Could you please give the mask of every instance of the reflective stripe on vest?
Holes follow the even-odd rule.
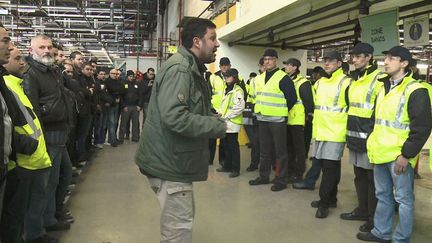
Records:
[[[42,133],[40,129],[38,129],[33,120],[33,118],[29,113],[29,112],[25,106],[20,102],[20,98],[19,97],[16,93],[12,91],[12,93],[17,101],[18,106],[20,110],[24,116],[28,125],[30,126],[33,131],[33,133],[29,135],[34,139],[37,140]]]
[[[400,84],[389,91],[386,95],[384,91],[383,87],[377,97],[376,114],[374,128],[367,141],[367,150],[371,163],[378,164],[393,162],[401,153],[402,148],[409,136],[410,130],[409,126],[410,122],[407,109],[408,109],[408,101],[412,92],[420,88],[424,88],[422,85],[411,77],[405,77]],[[417,161],[418,155],[408,160],[413,168]]]
[[[348,107],[345,101],[345,92],[351,81],[349,77],[344,74],[342,69],[340,68],[331,74],[331,78],[321,78],[315,85],[316,89],[314,114],[312,136],[317,141],[337,142],[342,143],[346,141],[347,123],[348,115],[347,111]]]
[[[220,107],[224,93],[225,87],[226,89],[225,81],[218,75],[213,74],[210,79],[211,89],[212,87],[212,92],[211,103],[214,109],[218,109]]]
[[[299,75],[297,75],[296,79],[293,80],[296,91],[297,99],[296,103],[294,105],[289,111],[287,123],[289,125],[299,125],[304,126],[306,117],[305,113],[305,109],[303,105],[303,103],[301,99],[299,90],[301,85],[302,85],[306,82],[308,82],[308,80],[303,77]]]
[[[341,92],[341,88],[345,80],[350,79],[348,78],[350,77],[346,76],[339,82],[336,93],[338,93],[337,94],[334,99],[332,107],[325,106],[315,105],[315,109],[325,111],[334,112],[338,112],[343,113],[347,111],[347,107],[342,108],[338,107],[338,103]],[[317,85],[317,89],[318,91],[318,87]]]
[[[286,73],[280,70],[277,70],[266,83],[265,80],[266,73],[265,72],[261,74],[255,78],[256,84],[255,89],[256,98],[255,113],[260,114],[265,116],[284,117],[288,117],[288,110],[285,97],[279,86],[280,81],[286,76]]]
[[[20,167],[32,170],[46,168],[51,166],[51,160],[47,152],[46,146],[40,123],[36,115],[32,110],[32,105],[28,98],[25,94],[21,86],[22,79],[16,77],[12,75],[4,76],[7,86],[12,92],[20,110],[26,120],[27,124],[20,126],[14,126],[14,131],[20,134],[28,136],[38,141],[37,149],[30,155],[16,153],[16,161],[11,161],[8,165],[9,170],[15,168],[17,162]]]
[[[347,136],[359,138],[364,139],[366,139],[368,135],[368,133],[360,132],[355,131],[347,130]]]
[[[351,98],[351,96],[355,96],[351,92],[351,87],[356,88],[353,86],[356,86],[356,81],[352,83],[350,89],[349,94],[349,98],[350,102],[349,103],[349,107],[352,107],[360,109],[368,110],[366,119],[367,118],[369,118],[372,114],[374,106],[373,102],[372,101],[372,96],[376,87],[376,83],[379,77],[383,74],[385,74],[382,72],[378,72],[373,79],[368,88],[365,101],[363,102],[353,102]],[[359,116],[361,117],[366,116],[366,115],[361,116],[361,115],[356,113],[354,109],[350,110],[352,111],[348,110],[349,115]]]
[[[242,92],[243,94],[243,90],[241,87],[236,84],[235,84],[232,90],[226,95],[228,98],[227,102],[223,102],[225,101],[224,99],[222,100],[221,109],[222,117],[225,118],[225,117],[228,112],[228,111],[232,109],[234,104],[233,96],[238,92]],[[242,124],[243,116],[242,114],[230,119],[230,121],[236,124],[240,125]]]

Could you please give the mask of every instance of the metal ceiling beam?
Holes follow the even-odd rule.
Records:
[[[268,30],[273,30],[278,29],[287,25],[297,22],[324,12],[330,10],[352,3],[352,0],[343,0],[339,1],[318,9],[310,11],[310,12],[294,18],[288,20],[280,23],[276,25],[268,27],[268,28],[243,37],[234,41],[230,42],[230,45],[234,45],[242,41],[246,40],[250,40],[250,39],[260,35],[266,34],[270,31]]]
[[[336,24],[307,32],[287,37],[276,41],[270,42],[267,44],[273,44],[285,41],[303,37],[307,37],[310,35],[316,34],[322,32],[331,30],[339,28],[345,27],[348,25],[354,25],[358,23],[358,19],[354,19],[348,21]]]

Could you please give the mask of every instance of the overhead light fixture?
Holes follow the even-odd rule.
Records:
[[[369,9],[372,4],[367,0],[361,0],[359,4],[358,10],[359,8],[359,14],[365,15],[369,15]]]
[[[275,37],[274,34],[273,30],[270,30],[268,34],[267,39],[272,42],[273,42]]]

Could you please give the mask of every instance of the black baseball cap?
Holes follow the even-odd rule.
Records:
[[[413,62],[413,60],[412,55],[409,50],[401,46],[394,46],[396,47],[392,47],[390,50],[381,52],[386,55],[388,54],[388,55],[400,57],[401,59],[406,60],[408,61],[411,66]]]
[[[228,57],[222,57],[219,62],[219,65],[223,66],[224,65],[230,65],[231,63]]]
[[[350,53],[351,54],[357,55],[360,54],[373,54],[374,50],[374,49],[370,44],[366,43],[358,43],[352,50]]]
[[[135,74],[132,70],[128,70],[126,74],[128,76],[134,76]]]
[[[295,66],[299,68],[301,66],[301,62],[298,59],[294,58],[290,58],[286,61],[283,61],[283,64],[292,64],[290,65]]]
[[[238,74],[239,74],[237,69],[233,68],[232,68],[228,70],[227,71],[225,74],[227,77],[231,77],[230,76],[238,78]]]
[[[324,53],[324,57],[322,58],[327,59],[335,59],[339,61],[342,61],[342,57],[341,57],[340,53],[334,50],[330,51]]]
[[[266,49],[263,55],[264,58],[266,56],[278,58],[278,54],[276,50],[272,49]]]

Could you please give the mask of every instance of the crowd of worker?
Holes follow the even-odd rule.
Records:
[[[118,69],[98,66],[96,59],[85,57],[83,53],[74,50],[67,58],[61,46],[48,36],[38,35],[32,38],[28,56],[13,45],[6,29],[0,25],[1,99],[2,117],[1,136],[2,160],[0,164],[1,174],[0,209],[1,213],[0,234],[0,241],[4,243],[39,242],[59,242],[56,238],[46,232],[68,230],[75,220],[67,206],[70,197],[84,166],[90,161],[94,152],[107,146],[117,147],[129,139],[133,142],[138,142],[141,128],[140,121],[145,119],[144,112],[148,104],[156,71],[150,67],[145,74],[129,70],[125,73]],[[144,116],[140,120],[140,112]]]
[[[12,44],[6,28],[0,25],[0,91],[2,120],[0,129],[1,155],[1,220],[0,224],[1,242],[58,242],[48,231],[68,230],[75,220],[65,203],[83,166],[89,162],[94,151],[108,145],[116,148],[127,139],[139,143],[135,159],[141,171],[148,179],[162,206],[161,233],[163,242],[190,242],[194,210],[192,182],[207,180],[208,164],[213,164],[219,138],[218,160],[220,165],[217,172],[228,172],[231,179],[240,176],[240,149],[238,137],[242,125],[248,135],[252,161],[245,171],[252,172],[258,170],[258,176],[249,182],[250,187],[271,184],[271,191],[283,191],[289,183],[296,189],[313,190],[320,175],[319,199],[311,202],[311,207],[317,208],[315,218],[328,218],[331,209],[338,206],[338,186],[341,175],[341,161],[346,145],[349,154],[348,160],[353,166],[358,205],[351,211],[340,215],[341,219],[365,221],[356,237],[360,240],[378,242],[410,242],[414,218],[414,172],[420,152],[430,134],[432,126],[431,103],[431,85],[418,79],[412,54],[405,47],[395,46],[384,52],[384,70],[380,69],[373,55],[374,49],[369,43],[359,43],[350,51],[354,72],[344,67],[344,59],[338,51],[330,50],[323,55],[324,67],[315,67],[311,80],[300,74],[301,61],[295,58],[283,59],[283,69],[278,67],[278,51],[266,48],[259,62],[259,74],[251,73],[246,81],[232,65],[228,57],[219,58],[220,72],[208,73],[204,64],[214,62],[218,45],[214,24],[207,20],[193,19],[183,28],[181,48],[161,68],[155,80],[155,69],[150,68],[143,74],[129,70],[124,74],[118,69],[99,68],[96,59],[86,59],[82,52],[74,51],[66,58],[61,47],[48,36],[38,35],[32,39],[28,57]],[[399,213],[399,223],[392,229],[395,210]],[[306,161],[310,153],[312,165],[306,173]],[[276,177],[269,178],[273,168]],[[176,223],[182,224],[182,229],[175,228]],[[140,112],[144,116],[140,125]]]
[[[323,55],[324,66],[314,68],[311,81],[300,74],[301,61],[293,57],[283,62],[283,68],[278,68],[278,53],[272,49],[267,49],[259,61],[259,74],[251,73],[245,82],[232,66],[228,57],[222,57],[219,62],[220,70],[209,77],[212,94],[211,102],[215,113],[231,124],[243,124],[250,142],[251,162],[246,171],[260,170],[258,177],[248,182],[252,186],[272,183],[271,191],[282,191],[289,183],[296,189],[313,190],[322,171],[322,178],[319,189],[319,199],[311,202],[311,207],[317,208],[315,218],[326,218],[331,208],[337,207],[338,186],[341,175],[341,160],[346,146],[348,150],[348,162],[353,165],[355,187],[359,205],[351,211],[340,215],[340,219],[366,221],[359,229],[358,239],[367,241],[390,242],[392,238],[393,217],[395,209],[399,212],[399,224],[394,233],[394,242],[409,242],[413,223],[414,196],[413,192],[414,174],[420,152],[430,134],[432,121],[430,98],[432,86],[419,79],[414,59],[406,48],[396,46],[385,52],[384,71],[379,68],[373,56],[374,49],[369,43],[358,43],[350,53],[355,71],[351,72],[338,51],[328,51]],[[231,137],[237,139],[239,128],[234,130],[228,128],[226,137],[220,140],[218,172],[230,172],[229,177],[239,177],[240,155],[238,141],[234,144]],[[310,145],[312,165],[305,175],[305,165]],[[213,164],[216,142],[210,142],[210,164]],[[274,179],[270,179],[271,167],[276,171]]]

